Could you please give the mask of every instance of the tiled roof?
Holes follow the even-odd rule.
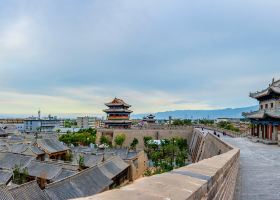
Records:
[[[45,190],[49,197],[54,200],[61,200],[88,196],[96,194],[102,191],[107,188],[111,183],[112,185],[112,181],[105,176],[100,170],[98,167],[92,167],[72,176],[57,182],[52,183],[46,186]]]
[[[8,135],[5,131],[5,130],[0,127],[0,136],[4,136]]]
[[[128,107],[132,106],[128,104],[123,101],[122,99],[114,98],[112,102],[104,104],[108,106],[115,106],[122,105]]]
[[[29,165],[27,166],[28,172],[28,173],[30,176],[43,178],[47,180],[50,180],[57,176],[61,173],[62,169],[61,167],[54,165],[41,162],[37,161],[31,161]]]
[[[2,170],[0,170],[0,185],[3,184],[7,184],[10,179],[11,179],[13,174],[11,173],[13,172]]]
[[[47,153],[53,153],[65,151],[70,149],[68,147],[64,145],[56,139],[52,138],[48,138],[46,139],[41,139],[37,140],[37,144],[39,147],[40,148]]]
[[[91,167],[96,166],[96,165],[101,163],[103,159],[103,155],[97,155],[85,154],[84,157],[84,162],[86,167]]]
[[[25,151],[26,151],[29,146],[29,144],[25,144],[22,143],[18,144],[11,144],[9,147],[10,152],[16,153],[20,153],[20,154]]]
[[[15,200],[50,200],[43,190],[41,190],[36,181],[32,181],[11,189],[9,191],[12,195],[14,199]]]
[[[0,185],[0,200],[14,200],[12,196],[8,190],[7,186],[5,185]]]
[[[124,113],[122,112],[127,113],[132,113],[133,111],[126,109],[104,109],[106,110],[102,110],[107,113],[108,112],[119,112]]]
[[[57,176],[52,179],[52,182],[60,181],[61,180],[71,176],[78,173],[77,171],[70,170],[66,169],[62,169],[62,171]]]
[[[41,155],[44,154],[44,151],[43,151],[39,148],[35,146],[31,146],[29,147],[32,152],[37,155]]]
[[[35,159],[34,157],[25,155],[8,152],[0,152],[0,169],[5,169],[12,170],[16,165],[22,167],[26,167],[31,161]]]
[[[267,117],[276,118],[280,118],[280,110],[261,110],[257,111],[248,113],[244,113],[244,115],[246,118],[253,119],[263,119]]]
[[[254,98],[258,98],[268,95],[272,92],[274,92],[278,94],[280,94],[280,80],[279,80],[277,81],[276,81],[269,85],[269,87],[264,90],[260,91],[261,92],[250,93],[250,97]]]
[[[127,168],[130,166],[122,160],[119,156],[116,156],[106,161],[98,166],[104,175],[105,175],[110,179],[112,179],[122,172]]]
[[[118,123],[132,123],[132,121],[130,120],[105,120],[104,123],[113,123],[111,124]]]

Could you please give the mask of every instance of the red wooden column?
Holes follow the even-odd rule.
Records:
[[[265,125],[265,139],[268,139],[268,127],[269,126]]]
[[[252,124],[251,131],[251,135],[254,136],[254,124]]]
[[[269,126],[270,132],[269,131],[270,135],[270,140],[272,140],[273,127],[271,123]]]
[[[264,126],[265,125],[261,124],[262,137],[263,140],[264,138]]]
[[[259,124],[257,124],[257,137],[259,137]]]

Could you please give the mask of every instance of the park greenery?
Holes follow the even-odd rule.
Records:
[[[174,119],[172,123],[172,125],[177,126],[182,126],[187,125],[188,126],[192,125],[192,120],[190,119]]]
[[[166,139],[160,140],[160,142],[152,140],[152,138],[148,136],[147,136],[143,138],[143,140],[145,147],[145,151],[147,154],[149,161],[150,159],[151,166],[145,171],[144,175],[147,176],[158,174],[170,171],[174,169],[174,168],[178,168],[186,165],[186,161],[188,158],[188,149],[187,140],[182,138],[176,138]]]
[[[91,128],[87,129],[82,129],[77,132],[73,133],[69,133],[61,135],[58,139],[68,145],[72,144],[72,145],[76,146],[80,145],[87,146],[92,143],[93,144],[95,143],[96,139],[96,130]]]
[[[234,127],[233,124],[229,123],[231,122],[222,121],[220,122],[216,125],[220,128],[221,128],[232,131],[237,132],[241,131],[239,129],[239,128]]]

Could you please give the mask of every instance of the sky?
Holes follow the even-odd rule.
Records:
[[[45,114],[102,114],[105,104],[115,97],[121,98],[131,105],[134,113],[145,113],[172,110],[193,109],[207,109],[232,108],[256,105],[256,101],[248,97],[249,92],[261,90],[268,86],[274,76],[275,80],[280,78],[280,11],[280,1],[270,0],[214,0],[210,1],[194,0],[87,0],[80,1],[71,0],[0,0],[0,114],[36,114],[39,108]]]

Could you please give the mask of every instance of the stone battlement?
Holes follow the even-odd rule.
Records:
[[[180,199],[184,200],[207,199],[222,199],[229,200],[233,199],[235,187],[239,166],[240,150],[227,144],[211,134],[204,134],[197,129],[195,129],[193,133],[190,149],[194,163],[184,167],[179,168],[167,173],[142,178],[127,186],[117,189],[109,191],[93,196],[82,198],[80,198],[85,200],[114,199],[128,200],[135,199],[143,200],[150,199]]]

